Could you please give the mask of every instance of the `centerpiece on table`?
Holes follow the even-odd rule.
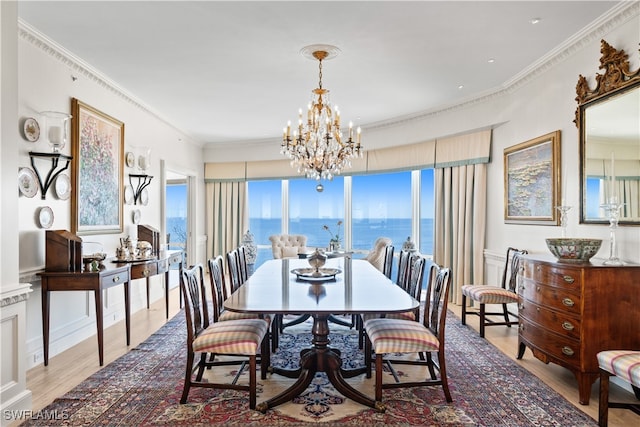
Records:
[[[329,250],[331,252],[340,250],[341,246],[340,230],[342,223],[340,219],[337,223],[336,233],[334,234],[327,224],[322,227],[330,234],[331,238],[329,244]]]

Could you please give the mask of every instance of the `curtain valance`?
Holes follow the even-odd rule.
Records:
[[[378,172],[387,172],[444,167],[482,163],[489,163],[490,157],[491,129],[478,132],[417,143],[365,151],[362,158],[354,159],[351,168],[345,170],[342,175],[354,175]],[[291,167],[288,159],[280,160],[224,163],[206,163],[205,168],[205,182],[237,181],[267,179],[288,179],[303,178]]]
[[[435,168],[453,167],[458,166],[485,163],[490,163],[491,135],[491,129],[436,140]]]

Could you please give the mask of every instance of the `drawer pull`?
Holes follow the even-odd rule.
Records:
[[[566,283],[570,283],[570,284],[574,283],[575,279],[571,276],[567,275],[565,275],[564,274],[563,279]]]
[[[148,277],[150,273],[150,270],[146,269],[142,271],[142,273],[144,277]]]
[[[112,280],[115,284],[116,283],[120,281],[120,277],[118,276],[114,276]]]
[[[522,311],[526,308],[525,307],[523,303],[520,303],[518,307],[519,310]]]
[[[562,350],[562,353],[568,356],[572,356],[574,355],[574,351],[569,347],[567,346],[563,346],[561,352]]]
[[[566,321],[565,320],[562,324],[562,328],[568,331],[572,331],[574,328],[574,327],[570,322]]]
[[[523,323],[520,323],[519,325],[519,329],[520,331],[524,331],[525,327]]]
[[[562,301],[563,304],[568,307],[573,307],[575,304],[573,300],[569,298],[564,298]]]

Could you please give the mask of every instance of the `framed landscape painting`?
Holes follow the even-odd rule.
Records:
[[[74,98],[72,98],[72,174],[71,231],[79,235],[92,234],[121,233],[123,229],[123,173],[124,151],[124,123],[121,122]]]
[[[504,165],[505,223],[519,223],[553,225],[558,225],[559,217],[556,206],[560,204],[560,189],[558,184],[560,179],[560,132],[559,130],[505,149],[504,150]]]

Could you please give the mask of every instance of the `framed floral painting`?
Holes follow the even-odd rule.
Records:
[[[559,217],[556,207],[560,204],[560,132],[559,130],[504,149],[504,165],[505,223],[519,223],[549,225],[558,225]]]
[[[124,153],[124,123],[74,98],[72,98],[72,174],[71,231],[79,235],[88,234],[98,234],[119,233],[123,232],[123,175]]]

